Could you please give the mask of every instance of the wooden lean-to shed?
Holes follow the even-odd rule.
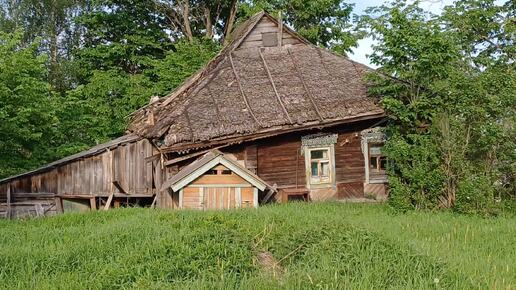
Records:
[[[199,159],[191,163],[180,171],[172,178],[163,184],[162,190],[170,190],[172,194],[177,195],[178,207],[188,209],[199,209],[203,210],[212,209],[224,209],[258,207],[259,205],[258,200],[259,192],[263,192],[270,187],[261,179],[236,161],[216,149],[207,153]]]

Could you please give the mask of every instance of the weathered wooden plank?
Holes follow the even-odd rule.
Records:
[[[293,124],[293,123],[289,114],[285,107],[285,106],[278,92],[273,79],[270,72],[269,68],[261,50],[258,51],[264,67],[266,71],[278,101],[285,115],[290,123]]]
[[[104,210],[108,210],[110,207],[113,199],[114,193],[111,193],[109,196],[107,201],[103,209]]]

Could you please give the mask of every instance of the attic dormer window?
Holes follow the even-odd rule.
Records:
[[[270,32],[266,33],[262,33],[262,45],[265,47],[273,47],[278,45],[278,36],[277,32]]]

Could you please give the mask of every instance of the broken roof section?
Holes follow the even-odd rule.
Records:
[[[188,165],[163,184],[161,190],[165,190],[167,188],[171,188],[175,193],[198,178],[203,174],[217,165],[221,164],[263,192],[267,188],[271,188],[267,183],[244,167],[239,163],[226,156],[218,150],[213,150]]]
[[[249,138],[263,134],[276,134],[311,127],[321,127],[368,118],[377,118],[383,116],[383,111],[377,104],[377,99],[367,96],[367,87],[363,77],[370,69],[365,66],[310,44],[300,36],[285,26],[281,25],[272,17],[261,11],[239,26],[235,31],[228,45],[199,72],[188,80],[168,96],[136,112],[128,130],[144,137],[155,139],[162,149],[177,150],[200,147],[210,144],[215,140],[225,141],[237,138]],[[283,39],[277,46],[265,47],[259,45],[260,38],[265,34],[279,31],[279,27],[283,27],[279,39]]]

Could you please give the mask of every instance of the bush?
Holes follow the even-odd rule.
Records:
[[[495,192],[495,188],[489,178],[485,176],[473,174],[466,176],[459,181],[458,185],[454,210],[461,213],[488,215],[494,215],[499,213],[500,207],[495,201],[494,196]]]

